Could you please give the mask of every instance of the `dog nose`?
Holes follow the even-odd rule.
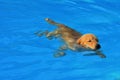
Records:
[[[97,44],[96,49],[100,49],[101,48],[100,44]]]

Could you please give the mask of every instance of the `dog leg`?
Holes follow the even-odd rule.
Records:
[[[66,55],[67,54],[63,51],[68,49],[69,48],[65,45],[64,45],[60,47],[53,56],[57,58],[57,57],[61,57]]]
[[[60,46],[58,50],[62,50],[60,51],[67,50],[68,49],[67,45],[64,45]]]
[[[53,55],[55,58],[61,57],[66,55],[66,53],[61,51],[60,53],[60,51],[56,53]]]
[[[46,35],[46,36],[48,39],[51,38],[55,37],[56,38],[60,36],[59,31],[60,30],[56,30],[52,32],[48,32]]]
[[[40,37],[49,33],[48,31],[43,31],[45,32],[39,31],[35,32],[34,34]]]
[[[36,35],[40,37],[44,35],[50,40],[53,39],[54,36],[56,38],[60,36],[59,31],[60,30],[56,30],[52,32],[46,31],[42,32],[42,31],[35,32]]]
[[[106,58],[106,56],[100,51],[95,51],[95,53],[84,54],[83,56],[92,56],[97,55],[101,57],[102,58]]]
[[[96,54],[102,58],[106,58],[106,56],[100,51],[96,51]]]

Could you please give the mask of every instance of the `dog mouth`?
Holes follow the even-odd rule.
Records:
[[[96,49],[100,49],[101,48],[100,44],[97,44],[96,47]]]
[[[88,46],[84,46],[87,48],[93,50],[99,50],[101,48],[100,44],[98,44],[93,48]]]

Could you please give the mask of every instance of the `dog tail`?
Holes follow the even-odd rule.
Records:
[[[48,18],[45,18],[45,19],[48,23],[56,26],[59,27],[60,23],[58,23]]]

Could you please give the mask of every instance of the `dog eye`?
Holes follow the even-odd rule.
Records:
[[[91,42],[91,40],[87,41],[90,42]]]

